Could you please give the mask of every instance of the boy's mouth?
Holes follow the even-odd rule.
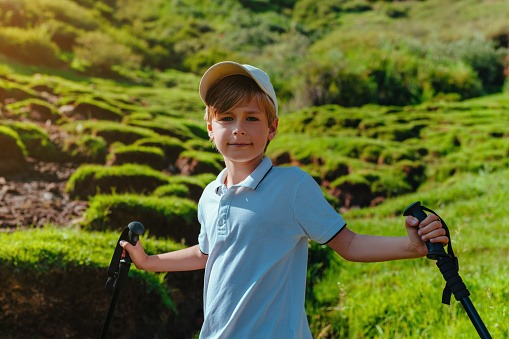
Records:
[[[251,145],[250,143],[230,143],[227,145],[231,146],[236,147],[245,147]]]

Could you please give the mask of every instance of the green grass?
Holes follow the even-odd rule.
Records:
[[[180,176],[182,175],[171,176],[169,179],[169,184],[159,187],[154,191],[154,195],[159,197],[174,196],[186,198],[189,198],[193,200],[198,201],[205,186],[216,178],[213,174],[206,173],[194,176]]]
[[[197,204],[190,200],[174,196],[160,198],[153,196],[142,196],[131,194],[99,195],[93,197],[85,214],[83,225],[88,229],[98,230],[115,229],[119,230],[133,220],[138,220],[151,229],[150,234],[156,236],[169,238],[189,244],[196,244],[198,235],[200,229],[197,220]]]
[[[192,162],[197,161],[197,167],[200,173],[211,173],[218,174],[224,167],[224,163],[222,155],[218,153],[212,152],[207,152],[188,150],[180,153],[180,159],[187,159]]]
[[[141,127],[131,126],[120,123],[108,121],[102,121],[85,120],[69,123],[62,126],[62,127],[69,132],[76,135],[85,134],[89,134],[101,137],[109,144],[116,142],[121,142],[125,144],[129,144],[134,142],[137,140],[145,138],[158,137],[157,133],[149,129]]]
[[[146,165],[152,168],[162,170],[170,161],[166,161],[164,153],[159,147],[149,146],[128,145],[124,146],[113,147],[108,157],[108,164],[120,165],[129,163]]]
[[[61,115],[52,104],[40,99],[31,98],[25,100],[19,101],[15,103],[9,104],[5,106],[6,110],[15,117],[21,117],[25,119],[35,119],[43,121],[50,120],[53,122],[60,121],[62,117]],[[39,111],[39,117],[31,117],[30,114],[32,110]]]
[[[10,267],[18,271],[46,272],[56,269],[64,270],[69,267],[87,267],[104,269],[109,266],[120,232],[108,231],[98,232],[59,227],[48,225],[42,229],[32,229],[7,233],[0,232],[0,241],[3,245],[0,254],[1,265]],[[149,289],[154,289],[161,295],[163,303],[167,307],[174,309],[173,303],[169,296],[170,292],[164,282],[164,274],[141,271],[136,269],[133,265],[129,274],[133,278],[141,281],[145,281]],[[141,237],[147,254],[154,254],[182,249],[184,245],[163,238],[157,239]]]
[[[66,185],[66,191],[73,197],[78,197],[86,200],[88,196],[92,196],[99,193],[109,193],[114,192],[123,193],[127,192],[150,193],[156,188],[169,182],[169,177],[161,172],[153,169],[145,165],[129,164],[118,166],[105,167],[100,165],[90,165],[86,164],[78,168],[69,179]]]
[[[0,140],[2,140],[2,144],[5,146],[13,147],[13,152],[19,153],[23,159],[27,155],[27,151],[25,146],[22,141],[18,133],[13,129],[9,127],[0,125]]]
[[[38,159],[49,161],[54,161],[58,160],[60,155],[55,145],[50,140],[47,132],[36,124],[29,122],[8,122],[4,124],[17,132],[29,156]]]
[[[424,259],[368,264],[346,262],[336,255],[328,254],[331,266],[318,277],[314,277],[313,291],[307,303],[308,314],[314,334],[324,331],[346,338],[368,337],[373,338],[477,338],[477,333],[460,304],[452,297],[451,306],[441,305],[441,295],[445,282],[432,261]],[[405,235],[403,211],[410,203],[419,200],[426,206],[440,214],[450,228],[453,247],[460,263],[460,274],[471,293],[470,298],[493,337],[505,337],[509,335],[506,301],[509,296],[509,274],[505,268],[509,245],[509,208],[503,201],[509,186],[509,172],[505,170],[488,175],[484,174],[478,175],[468,174],[448,184],[437,185],[420,192],[390,200],[379,207],[352,211],[344,214],[350,229],[360,233],[395,236]],[[325,248],[317,251],[331,251]],[[311,269],[317,264],[311,263]]]
[[[108,146],[106,142],[102,137],[85,134],[81,134],[79,135],[73,135],[65,139],[62,146],[62,151],[73,161],[80,163],[84,162],[87,163],[97,163],[104,164],[106,160],[108,152]]]

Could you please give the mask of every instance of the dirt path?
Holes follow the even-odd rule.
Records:
[[[69,226],[79,221],[83,212],[88,206],[88,201],[72,201],[64,191],[67,180],[76,169],[76,165],[69,163],[65,164],[40,162],[33,159],[27,159],[28,166],[26,170],[9,176],[0,177],[0,231],[7,231],[34,226],[41,227],[49,223],[62,226]]]

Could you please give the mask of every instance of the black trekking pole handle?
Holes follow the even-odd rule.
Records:
[[[139,239],[139,236],[143,234],[145,231],[144,227],[141,223],[137,221],[134,221],[129,223],[130,224],[126,227],[130,230],[129,231],[127,235],[127,239],[119,239],[119,241],[124,240],[128,241],[131,245],[136,246],[137,243]],[[124,251],[125,255],[124,260],[129,262],[132,263],[131,259],[128,252]]]
[[[100,336],[101,339],[107,338],[106,337],[108,330],[115,308],[120,290],[124,287],[130,268],[132,261],[128,252],[123,249],[120,245],[120,241],[125,240],[135,246],[139,239],[139,236],[144,233],[145,230],[143,225],[139,222],[133,221],[123,230],[120,237],[117,242],[115,249],[108,271],[108,279],[106,285],[106,289],[113,290],[113,294],[108,311]]]
[[[427,259],[437,260],[443,257],[451,257],[445,251],[443,245],[440,243],[431,243],[429,239],[425,244],[428,250]],[[411,215],[418,219],[420,224],[427,216],[421,207],[420,201],[416,202],[407,207],[403,214],[405,216]]]
[[[433,211],[421,205],[420,200],[407,207],[403,214],[405,216],[412,215],[421,222],[426,218],[426,214],[424,210],[434,213],[440,220],[449,238],[448,253],[446,253],[443,246],[439,243],[432,243],[426,240],[426,245],[428,249],[428,253],[427,258],[437,260],[436,264],[446,281],[446,285],[442,297],[442,303],[449,305],[450,301],[451,293],[455,296],[456,300],[460,301],[481,339],[490,339],[492,338],[481,318],[477,312],[469,297],[470,293],[459,275],[459,264],[452,248],[452,242],[448,228],[444,221]]]

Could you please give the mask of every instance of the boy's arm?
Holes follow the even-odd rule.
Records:
[[[408,235],[407,237],[391,237],[367,235],[357,234],[345,227],[339,234],[327,244],[346,260],[360,262],[375,262],[422,257],[427,254],[426,240],[447,244],[449,240],[446,233],[436,215],[430,213],[417,229],[418,220],[412,216],[408,216],[405,220],[405,225]]]
[[[132,246],[129,242],[123,241],[119,244],[128,251],[133,262],[138,269],[157,272],[184,271],[196,270],[205,268],[208,256],[202,253],[197,245],[184,249],[172,252],[154,255],[147,255],[144,250],[140,241],[137,242],[136,246]]]

